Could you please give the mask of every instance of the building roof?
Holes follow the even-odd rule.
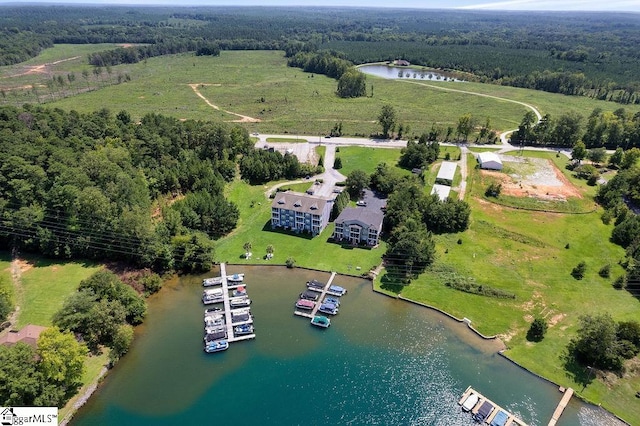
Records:
[[[290,191],[278,192],[275,197],[272,203],[272,207],[313,214],[322,215],[325,207],[328,201],[327,199],[315,196],[311,196],[307,194]]]
[[[335,220],[336,223],[350,222],[353,221],[359,222],[363,225],[371,227],[375,229],[380,230],[382,226],[383,217],[384,217],[383,213],[378,209],[367,207],[359,207],[357,208],[345,208]]]
[[[35,346],[38,338],[42,331],[44,331],[47,327],[38,326],[29,324],[24,327],[18,331],[13,330],[1,337],[0,338],[0,344],[10,346],[20,342],[26,343],[30,345]]]
[[[498,154],[494,152],[490,152],[488,151],[486,152],[482,152],[478,154],[478,161],[482,167],[483,164],[488,163],[492,163],[502,165],[502,161]]]
[[[446,200],[449,196],[451,189],[451,187],[447,185],[435,184],[431,190],[431,194],[437,194],[440,200],[442,201]]]
[[[436,180],[444,180],[453,181],[455,173],[457,167],[457,163],[447,161],[443,161],[440,167]]]

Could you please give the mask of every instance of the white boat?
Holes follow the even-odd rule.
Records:
[[[202,300],[204,304],[221,303],[224,299],[224,297],[222,289],[206,289],[203,293]]]
[[[234,334],[237,335],[243,335],[252,334],[254,331],[254,326],[251,324],[245,324],[234,327]]]
[[[473,408],[478,402],[479,398],[477,394],[473,393],[471,393],[465,400],[462,405],[462,406],[463,411],[471,411]]]
[[[229,345],[228,341],[224,340],[218,340],[216,341],[207,342],[204,348],[205,352],[210,353],[219,352],[228,349]]]
[[[244,274],[232,274],[234,275],[229,275],[227,276],[227,280],[230,282],[242,282],[244,278]]]
[[[212,278],[207,278],[203,279],[203,286],[208,287],[208,286],[212,286],[221,285],[222,283],[223,278],[221,277],[214,277]]]
[[[235,307],[242,307],[249,306],[251,303],[251,298],[250,300],[247,296],[243,297],[233,298],[229,299],[230,307],[234,308]]]

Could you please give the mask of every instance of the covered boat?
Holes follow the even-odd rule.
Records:
[[[223,278],[221,277],[214,277],[212,278],[207,278],[203,279],[203,286],[208,287],[208,286],[212,286],[221,285],[222,283]]]
[[[504,426],[506,423],[508,419],[509,415],[505,412],[501,410],[495,415],[495,416],[492,421],[491,420],[490,426]]]
[[[318,293],[314,292],[315,291],[306,290],[306,291],[300,294],[299,296],[302,300],[303,299],[314,301],[317,301],[318,297]]]
[[[247,294],[246,287],[242,286],[241,286],[236,289],[233,290],[232,295],[233,297],[246,296]]]
[[[310,288],[320,289],[320,290],[324,289],[325,284],[316,280],[311,280],[306,283],[307,287]]]
[[[490,402],[485,400],[480,406],[477,412],[474,416],[474,419],[479,422],[483,422],[491,413],[494,409],[494,405]]]
[[[478,402],[479,398],[477,394],[473,393],[471,393],[465,400],[462,405],[462,406],[463,411],[471,411],[473,408]]]
[[[329,318],[325,316],[317,315],[311,320],[311,324],[318,327],[327,328],[330,326],[331,322]]]
[[[304,299],[300,299],[295,303],[296,308],[308,310],[312,310],[315,306],[316,305],[314,301]]]
[[[226,327],[217,326],[217,327],[206,328],[205,331],[204,342],[207,343],[227,338],[227,334]]]
[[[224,299],[223,293],[222,289],[206,289],[208,290],[204,290],[202,298],[203,303],[206,304],[219,303],[223,301]]]
[[[216,340],[218,341],[213,341],[205,343],[205,347],[204,348],[205,352],[210,353],[218,352],[226,350],[229,346],[228,341],[224,340]]]
[[[332,315],[336,315],[338,312],[338,308],[335,304],[331,303],[322,303],[319,309],[320,312]]]
[[[251,324],[245,324],[237,326],[234,329],[234,334],[237,335],[245,335],[250,334],[254,332],[254,326]]]
[[[244,274],[235,274],[227,276],[227,280],[230,282],[242,282],[244,277]]]
[[[347,290],[344,288],[340,286],[335,285],[331,285],[328,290],[328,294],[329,293],[333,295],[341,296],[347,293]]]
[[[240,297],[229,299],[230,307],[242,307],[249,306],[251,303],[251,299],[247,298],[249,297],[243,296],[245,297]]]
[[[338,297],[332,296],[326,296],[323,303],[331,303],[337,306],[338,308],[340,305],[340,300]]]

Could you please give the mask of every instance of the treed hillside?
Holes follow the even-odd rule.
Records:
[[[186,121],[155,115],[147,115],[138,123],[132,122],[126,110],[114,115],[107,110],[86,114],[28,106],[21,109],[6,107],[0,109],[0,225],[0,250],[17,249],[39,253],[54,258],[84,258],[121,260],[162,271],[175,269],[186,271],[209,269],[214,259],[214,241],[233,230],[238,219],[238,208],[223,197],[224,184],[235,177],[238,159],[253,150],[253,144],[245,129],[206,122]],[[305,173],[295,158],[276,154],[259,166],[271,165],[271,169],[287,167],[289,178]],[[253,176],[251,167],[244,167],[244,173]]]
[[[423,66],[458,70],[470,73],[468,79],[626,103],[640,103],[640,78],[637,73],[640,57],[637,47],[640,43],[640,15],[616,13],[537,13],[507,12],[313,8],[235,8],[231,7],[201,8],[137,7],[7,6],[0,9],[0,65],[14,64],[35,56],[43,49],[55,43],[143,43],[154,47],[142,47],[126,54],[109,52],[91,58],[95,66],[108,66],[163,54],[190,51],[216,52],[220,49],[281,49],[291,56],[299,52],[338,51],[341,56],[356,64],[402,58]]]

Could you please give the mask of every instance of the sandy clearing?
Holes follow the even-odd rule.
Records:
[[[81,56],[74,56],[74,57],[62,59],[60,60],[38,65],[32,66],[28,66],[24,67],[24,71],[20,73],[15,74],[3,77],[5,79],[34,74],[41,74],[49,72],[49,68],[54,65],[65,62],[81,58]]]

